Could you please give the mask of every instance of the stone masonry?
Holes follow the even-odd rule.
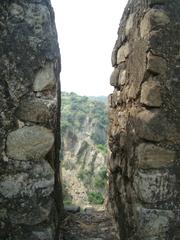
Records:
[[[49,0],[1,0],[0,7],[0,29],[1,33],[0,38],[0,240],[49,240],[58,239],[58,225],[60,221],[63,207],[62,200],[59,167],[59,157],[60,135],[59,131],[60,113],[60,104],[59,100],[60,92],[59,78],[60,66],[60,56],[54,19],[54,14]]]
[[[110,120],[109,143],[112,154],[109,162],[110,178],[109,198],[119,234],[121,240],[176,240],[180,239],[180,0],[129,0],[123,15],[118,32],[118,37],[112,55],[112,63],[114,70],[109,81],[114,88],[114,92],[109,96],[109,114]]]

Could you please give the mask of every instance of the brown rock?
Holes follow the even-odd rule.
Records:
[[[148,80],[148,81],[143,83],[142,86],[140,102],[148,106],[155,107],[160,107],[162,103],[161,96],[161,88],[160,83],[154,80]]]
[[[117,68],[115,68],[111,75],[110,80],[110,84],[115,87],[118,86],[119,71],[119,69]]]
[[[136,152],[137,150],[138,163],[139,167],[143,169],[154,169],[163,168],[171,166],[174,162],[175,158],[175,152],[170,150],[165,149],[152,144],[149,144],[143,143],[138,146]]]
[[[159,110],[155,109],[151,110],[145,110],[137,114],[135,118],[136,132],[139,137],[143,139],[145,139],[149,141],[153,141],[158,142],[164,140],[173,141],[171,142],[177,141],[177,143],[180,139],[180,133],[179,128],[177,128],[173,122],[169,121],[164,113]]]
[[[148,71],[158,74],[162,74],[163,76],[166,72],[167,68],[167,64],[165,59],[161,57],[153,55],[150,51],[147,56],[148,62],[147,66],[147,70],[150,70]]]
[[[134,19],[134,15],[136,14],[132,13],[134,14],[130,14],[126,23],[125,30],[125,34],[128,36],[130,32],[133,27]]]
[[[129,44],[127,42],[126,44],[120,47],[117,53],[117,64],[121,63],[126,61],[126,59],[128,56],[130,52]]]
[[[51,111],[50,113],[49,105],[52,107],[54,103],[53,101],[49,101],[38,99],[34,99],[32,100],[28,100],[21,102],[21,103],[16,112],[16,116],[20,119],[24,121],[28,121],[38,123],[47,123],[50,119],[52,116]]]
[[[118,85],[121,86],[119,85],[124,85],[126,81],[126,70],[121,70],[119,74]]]
[[[141,22],[140,29],[140,33],[142,38],[144,38],[148,36],[152,29],[159,27],[162,27],[166,25],[170,22],[170,20],[166,12],[162,10],[154,9],[150,9],[152,10],[148,11]]]

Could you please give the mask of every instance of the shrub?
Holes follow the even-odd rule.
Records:
[[[97,175],[96,177],[95,175],[94,182],[94,186],[99,190],[104,191],[105,189],[108,177],[107,176],[107,170],[105,168],[101,168]]]
[[[94,204],[103,204],[104,203],[104,199],[101,193],[99,192],[89,192],[88,194],[87,192],[88,198],[89,203]]]
[[[108,151],[107,150],[107,146],[102,144],[97,144],[99,145],[96,145],[98,150],[102,152],[102,154],[106,155]]]

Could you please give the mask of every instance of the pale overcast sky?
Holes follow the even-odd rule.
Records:
[[[105,95],[109,95],[113,90],[109,83],[110,75],[112,71],[111,62],[111,55],[117,36],[117,32],[120,20],[125,6],[128,0],[51,0],[55,11],[56,23],[62,60],[62,71],[61,75],[62,91],[73,92],[82,95],[92,96]]]

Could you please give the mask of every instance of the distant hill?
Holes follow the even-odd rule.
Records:
[[[89,96],[90,99],[98,101],[103,102],[106,104],[107,104],[107,96]]]
[[[62,116],[61,123],[62,133],[66,132],[67,130],[76,133],[87,134],[95,144],[106,144],[107,140],[106,131],[108,122],[107,111],[107,107],[105,103],[105,97],[102,96],[98,97],[92,97],[80,96],[75,93],[70,93],[62,92],[62,109],[61,107]]]

